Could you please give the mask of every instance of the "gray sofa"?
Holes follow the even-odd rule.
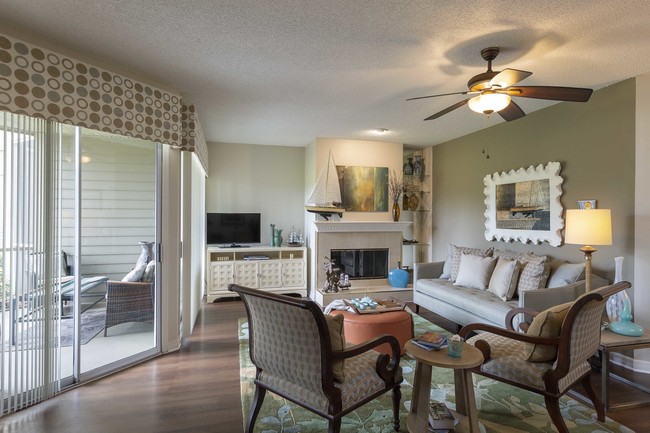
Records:
[[[585,292],[585,281],[581,280],[561,287],[541,289],[521,292],[518,296],[508,301],[504,301],[487,290],[474,289],[456,286],[447,279],[439,278],[443,271],[444,262],[416,263],[414,267],[413,284],[413,302],[461,326],[479,322],[504,327],[506,314],[514,307],[525,307],[540,311],[556,305],[575,300],[579,296]],[[608,281],[592,273],[592,289],[607,285]]]

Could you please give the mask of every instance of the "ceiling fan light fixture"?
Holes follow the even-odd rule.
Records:
[[[511,98],[509,95],[500,93],[484,93],[472,98],[468,102],[470,109],[478,113],[489,114],[500,111],[508,106],[511,102]]]

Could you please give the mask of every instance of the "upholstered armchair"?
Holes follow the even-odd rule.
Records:
[[[483,352],[485,361],[472,372],[543,395],[551,420],[560,433],[569,433],[559,408],[559,398],[577,383],[581,383],[596,410],[599,421],[605,421],[605,416],[601,401],[594,392],[590,382],[590,369],[589,358],[596,353],[600,342],[601,320],[607,297],[631,286],[626,281],[587,292],[574,301],[550,308],[540,313],[527,309],[513,309],[506,319],[506,329],[484,324],[469,324],[461,329],[460,335],[466,337],[473,333],[479,333],[467,340]],[[534,317],[525,334],[515,331],[512,325],[513,317],[521,312]]]
[[[393,404],[393,428],[399,431],[399,406],[401,397],[400,386],[403,377],[399,366],[400,348],[397,339],[389,335],[384,335],[358,345],[346,347],[342,337],[343,327],[343,316],[325,316],[318,305],[312,301],[280,295],[230,284],[229,290],[238,294],[245,302],[249,323],[249,344],[251,360],[256,367],[255,393],[246,428],[246,433],[252,433],[259,412],[267,390],[279,395],[329,420],[329,433],[339,433],[341,426],[341,417],[386,392],[392,390]],[[391,346],[392,355],[381,354],[371,349],[387,342]]]
[[[154,316],[154,282],[135,282],[107,281],[106,306],[106,315],[104,331],[104,336],[107,336],[108,328],[115,325],[130,322],[139,322],[152,323]]]

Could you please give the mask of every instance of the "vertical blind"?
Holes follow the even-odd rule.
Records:
[[[55,283],[60,275],[61,263],[60,252],[59,214],[58,179],[60,155],[59,127],[55,123],[22,115],[0,112],[0,196],[2,207],[0,214],[0,234],[1,312],[0,333],[2,340],[0,364],[0,414],[13,412],[51,397],[60,389],[58,340],[60,315]]]

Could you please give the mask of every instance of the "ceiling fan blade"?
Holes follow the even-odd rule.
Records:
[[[516,120],[526,115],[522,109],[512,100],[505,108],[497,112],[503,119],[507,121],[511,121]]]
[[[594,90],[586,88],[565,87],[551,86],[517,86],[505,89],[507,94],[511,96],[563,101],[578,102],[587,102]]]
[[[479,93],[477,92],[461,91],[463,92],[456,92],[440,94],[424,96],[409,98],[405,100],[407,101],[430,98],[442,96],[459,95],[465,95],[471,93]]]
[[[502,87],[506,87],[511,86],[523,80],[532,74],[532,72],[525,71],[513,69],[504,69],[490,80],[489,86],[499,85]]]
[[[423,120],[432,120],[440,117],[467,104],[470,98],[466,99],[461,101],[453,105],[448,107],[443,110],[436,113],[430,116]]]

